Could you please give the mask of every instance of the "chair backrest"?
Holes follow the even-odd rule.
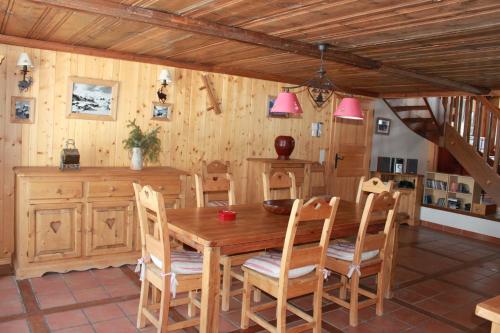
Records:
[[[289,189],[290,193],[290,199],[297,199],[297,192],[296,181],[294,173],[290,172],[285,173],[284,171],[276,171],[270,174],[265,172],[262,174],[263,188],[264,196],[264,200],[272,200],[271,190],[276,190]]]
[[[358,265],[361,263],[361,256],[363,252],[376,250],[380,250],[379,258],[383,260],[386,252],[386,249],[390,234],[394,230],[393,226],[394,226],[395,217],[399,202],[400,192],[398,191],[392,194],[389,192],[385,191],[379,194],[371,193],[367,198],[363,212],[357,237],[353,261],[353,264]],[[385,223],[383,231],[375,234],[367,234],[367,230],[371,221],[377,220],[378,219],[385,219]]]
[[[205,207],[206,198],[206,194],[211,193],[216,193],[227,192],[228,202],[229,205],[233,205],[236,204],[235,199],[235,195],[234,182],[232,177],[230,173],[226,173],[221,175],[210,175],[206,178],[202,178],[199,174],[195,174],[195,181],[196,191],[197,207],[200,208]]]
[[[201,175],[204,179],[210,177],[208,176],[213,176],[217,175],[221,176],[231,172],[230,163],[229,161],[228,161],[215,160],[208,163],[206,162],[208,161],[202,161],[202,166]]]
[[[392,180],[391,180],[386,183],[383,182],[380,178],[374,177],[366,181],[364,175],[360,180],[357,193],[356,202],[360,203],[362,199],[364,193],[376,193],[378,194],[384,192],[384,191],[391,192],[394,184]]]
[[[337,210],[340,200],[338,197],[334,197],[327,201],[323,198],[318,197],[314,197],[305,204],[303,204],[303,199],[296,199],[292,208],[289,219],[283,250],[280,272],[280,286],[287,286],[289,270],[296,268],[312,265],[316,265],[316,274],[319,279],[323,278],[323,269],[332,228]],[[310,244],[306,247],[294,247],[295,238],[299,225],[321,220],[323,221],[321,237],[318,243]]]
[[[322,195],[326,195],[328,191],[327,190],[326,178],[325,165],[318,162],[314,162],[311,166],[311,195],[314,196]]]
[[[140,226],[140,232],[142,244],[142,258],[153,256],[162,261],[162,272],[166,273],[170,272],[170,244],[168,232],[168,227],[165,206],[162,194],[153,190],[149,185],[143,187],[135,182],[133,185],[134,188]]]

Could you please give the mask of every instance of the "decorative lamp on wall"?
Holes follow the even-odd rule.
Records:
[[[157,94],[158,98],[161,103],[166,103],[167,97],[165,90],[166,87],[173,82],[170,73],[168,69],[162,69],[160,72],[158,79],[159,80],[161,85],[157,92]]]
[[[16,65],[22,69],[20,71],[23,76],[22,81],[21,79],[18,83],[18,87],[20,91],[20,92],[27,91],[32,84],[33,80],[31,76],[27,76],[29,72],[29,68],[33,68],[34,67],[30,58],[28,54],[24,52],[20,54]]]
[[[351,97],[346,97],[341,100],[334,113],[334,117],[347,119],[362,120],[364,119],[362,112],[360,103],[358,99]]]

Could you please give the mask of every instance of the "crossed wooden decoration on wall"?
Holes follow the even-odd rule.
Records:
[[[215,114],[219,114],[222,112],[220,106],[220,102],[218,101],[213,88],[206,74],[202,74],[202,76],[201,76],[204,86],[200,87],[199,90],[202,90],[206,89],[207,91],[207,95],[210,102],[211,106],[207,108],[207,111],[214,110]]]

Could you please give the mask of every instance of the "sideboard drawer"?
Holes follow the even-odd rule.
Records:
[[[83,193],[83,187],[81,182],[29,182],[28,185],[28,195],[30,199],[60,199],[77,198],[81,198]]]
[[[88,195],[89,198],[98,197],[130,197],[134,196],[134,192],[133,188],[132,181],[92,181],[94,182],[89,182]]]
[[[146,185],[151,185],[154,190],[160,192],[165,195],[173,195],[180,194],[182,190],[181,183],[182,182],[178,179],[174,179],[176,180],[156,180],[151,184],[144,183],[143,186]]]

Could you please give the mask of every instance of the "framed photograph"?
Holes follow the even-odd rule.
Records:
[[[87,78],[69,77],[69,104],[67,116],[69,118],[95,120],[116,120],[116,108],[119,82],[113,81]]]
[[[267,100],[266,106],[267,112],[267,117],[280,118],[286,118],[290,115],[287,113],[275,112],[271,112],[272,107],[273,107],[277,97],[278,96],[268,95]]]
[[[12,96],[11,101],[11,123],[27,123],[29,124],[34,123],[35,109],[35,98],[28,97]]]
[[[173,111],[173,104],[167,103],[152,102],[152,120],[167,121],[171,120]]]
[[[380,117],[376,119],[376,128],[375,130],[376,134],[389,135],[390,131],[391,119],[383,118]]]

